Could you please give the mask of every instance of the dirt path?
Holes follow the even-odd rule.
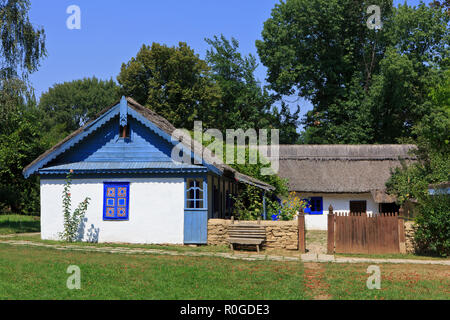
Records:
[[[0,240],[0,244],[6,244],[20,246],[27,246],[44,247],[59,250],[69,250],[91,252],[120,253],[123,254],[155,254],[181,256],[201,256],[220,257],[230,259],[237,259],[254,261],[258,260],[281,261],[300,261],[310,265],[310,275],[314,280],[314,269],[319,270],[323,270],[318,267],[312,267],[324,263],[383,263],[406,264],[423,264],[446,265],[450,266],[450,260],[425,260],[403,259],[381,259],[359,258],[336,257],[332,255],[326,255],[309,253],[304,255],[290,256],[267,254],[254,254],[242,252],[227,253],[221,252],[180,251],[173,250],[121,247],[117,246],[113,247],[89,245],[65,244],[50,244],[25,240],[12,240],[5,237]]]
[[[326,254],[327,248],[327,231],[321,231],[311,230],[306,232],[306,248],[308,253],[322,254]]]
[[[322,263],[305,263],[304,268],[305,286],[312,291],[307,293],[311,294],[311,298],[315,300],[328,300],[332,298],[332,296],[328,294],[329,285],[325,282],[324,277],[326,265]]]
[[[18,236],[33,236],[40,235],[40,233],[38,232],[33,232],[31,233],[23,233],[17,234],[19,233],[9,234],[0,234],[0,238],[12,238]]]

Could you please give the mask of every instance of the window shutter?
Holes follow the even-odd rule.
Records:
[[[104,182],[104,201],[103,216],[103,220],[129,220],[129,182]]]

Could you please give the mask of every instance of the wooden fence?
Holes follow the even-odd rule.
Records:
[[[303,213],[303,209],[301,209],[300,213],[298,216],[298,249],[300,252],[301,253],[305,253],[306,251],[306,246],[305,227],[305,217]]]
[[[327,248],[328,254],[339,253],[359,253],[374,254],[401,253],[405,253],[405,235],[403,215],[401,208],[399,213],[386,213],[370,215],[363,213],[334,213],[330,205],[328,217],[328,244]]]

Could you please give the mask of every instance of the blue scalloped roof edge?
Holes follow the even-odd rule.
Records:
[[[114,117],[120,114],[120,103],[118,103],[104,114],[95,120],[84,129],[84,131],[67,141],[61,146],[42,159],[23,173],[24,177],[27,178],[39,170],[48,163],[63,153],[67,151],[82,141],[101,127]],[[173,145],[180,143],[179,141],[172,141],[171,136],[158,127],[138,112],[128,103],[128,114],[132,116],[155,133]],[[222,174],[221,170],[201,159],[202,164],[215,173],[219,175]],[[189,152],[192,158],[199,160],[199,158],[193,151],[188,149],[185,145],[181,144],[183,152]]]

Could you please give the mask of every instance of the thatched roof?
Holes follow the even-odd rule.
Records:
[[[401,165],[401,159],[408,162],[416,159],[409,153],[415,145],[279,145],[279,168],[278,175],[289,180],[289,191],[320,193],[361,193],[372,192],[375,200],[379,202],[392,202],[393,198],[384,194],[385,184],[391,174],[392,169]],[[270,151],[268,157],[272,161],[275,155],[270,155]],[[264,147],[259,149],[264,152]]]
[[[202,152],[205,148],[199,143],[192,139],[192,144],[187,144],[183,142],[191,137],[187,136],[181,141],[184,144],[198,156],[203,158],[205,162],[212,165],[224,174],[233,178],[241,182],[254,185],[266,190],[273,190],[274,187],[259,180],[241,173],[227,165],[211,157],[206,153]],[[168,120],[149,109],[141,105],[133,99],[127,96],[126,98],[128,106],[138,112],[164,132],[171,135],[176,129]],[[83,126],[72,133],[41,155],[22,170],[24,173],[31,167],[39,162],[60,148],[64,143],[86,131],[101,117],[109,110],[121,101],[117,101],[112,105],[102,110],[90,121]]]

